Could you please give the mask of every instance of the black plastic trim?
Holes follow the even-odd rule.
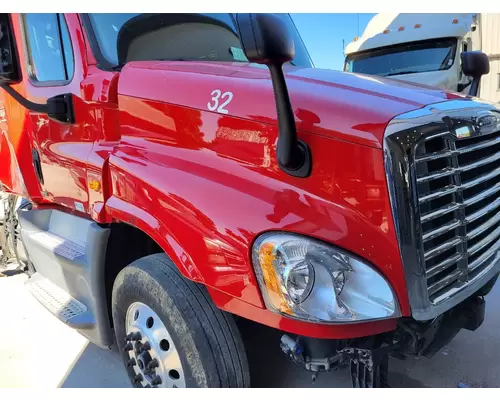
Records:
[[[287,168],[279,163],[278,163],[281,170],[286,173],[292,176],[302,178],[308,177],[311,173],[312,166],[311,153],[310,147],[304,142],[298,139],[297,146],[302,154],[303,160],[301,166],[297,169],[291,169]]]
[[[8,26],[9,30],[7,39],[13,47],[12,48],[12,63],[17,67],[15,73],[8,79],[9,83],[13,83],[12,81],[18,82],[22,82],[23,77],[22,74],[22,70],[20,67],[18,45],[17,47],[17,42],[13,36],[12,38],[13,32],[12,16],[7,13],[5,13],[6,18],[8,22]],[[4,80],[0,74],[0,86]]]

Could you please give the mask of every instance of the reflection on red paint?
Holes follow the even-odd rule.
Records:
[[[286,77],[300,139],[308,144],[312,152],[312,175],[306,179],[294,178],[282,172],[276,162],[277,122],[272,84],[266,68],[243,63],[165,62],[135,62],[127,64],[120,72],[99,70],[78,16],[66,14],[75,56],[75,72],[73,80],[65,86],[35,86],[27,77],[25,53],[20,52],[24,81],[13,88],[37,103],[55,94],[70,93],[74,95],[76,123],[72,126],[57,123],[40,114],[27,111],[3,94],[0,100],[0,155],[9,167],[0,171],[0,179],[12,190],[29,196],[38,203],[73,209],[75,200],[82,203],[87,217],[102,223],[123,222],[141,229],[159,244],[187,278],[205,284],[216,305],[225,310],[283,330],[319,337],[349,337],[366,335],[394,329],[396,321],[382,321],[351,325],[325,325],[300,322],[270,312],[265,309],[251,263],[251,247],[257,236],[269,230],[288,231],[310,236],[347,250],[367,260],[385,276],[395,290],[403,315],[410,313],[405,283],[387,190],[382,149],[384,131],[389,121],[398,114],[459,96],[422,86],[416,87],[398,81],[325,70],[285,67]],[[231,101],[225,105],[226,115],[207,110],[214,89],[232,93]],[[32,165],[32,150],[39,151],[45,182],[39,183]],[[19,15],[14,15],[14,29],[17,37],[22,37]],[[99,182],[99,190],[89,190],[90,182]]]

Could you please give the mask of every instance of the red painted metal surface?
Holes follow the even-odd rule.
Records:
[[[287,84],[299,129],[364,145],[381,148],[385,125],[395,116],[408,111],[420,108],[428,104],[440,102],[453,98],[460,98],[460,95],[423,86],[413,86],[402,81],[365,75],[359,75],[330,70],[308,68],[285,67]],[[266,66],[239,63],[163,62],[131,62],[122,70],[122,75],[133,76],[133,79],[120,79],[119,85],[121,94],[202,110],[207,110],[207,104],[211,99],[211,92],[215,89],[233,93],[233,100],[225,107],[231,116],[265,123],[276,124],[276,111],[269,73]]]
[[[250,304],[221,292],[208,288],[208,290],[214,302],[222,309],[232,313],[283,331],[306,336],[320,338],[328,338],[345,339],[357,337],[371,336],[376,334],[395,330],[397,324],[396,319],[390,319],[379,321],[360,324],[341,324],[331,325],[310,323],[291,319]]]
[[[12,134],[25,140],[29,138],[28,143],[15,149],[16,155],[22,168],[25,183],[33,200],[53,202],[71,208],[75,208],[75,201],[82,204],[86,211],[88,204],[88,194],[86,174],[87,159],[96,138],[92,129],[96,122],[89,119],[87,104],[82,99],[80,85],[87,73],[86,51],[79,19],[76,14],[66,14],[65,18],[71,38],[74,57],[74,74],[72,80],[66,84],[51,85],[46,83],[40,84],[29,74],[25,35],[21,25],[21,16],[13,13],[12,20],[18,47],[23,79],[22,83],[12,87],[28,99],[38,103],[45,103],[48,97],[64,93],[73,93],[74,97],[76,124],[66,125],[50,120],[46,115],[23,109]],[[40,183],[33,172],[32,153],[33,148],[39,152],[43,171],[44,183]]]
[[[206,285],[216,305],[225,310],[283,330],[311,336],[341,338],[367,335],[395,329],[395,320],[343,325],[311,324],[276,315],[265,309],[251,264],[251,246],[257,235],[270,230],[294,232],[323,240],[363,258],[383,274],[393,287],[404,315],[410,314],[404,277],[391,213],[383,164],[382,142],[385,126],[395,115],[458,96],[425,87],[411,87],[401,82],[324,70],[289,68],[286,73],[300,138],[309,144],[312,152],[313,166],[311,177],[304,179],[290,177],[279,169],[276,162],[277,121],[271,82],[266,68],[238,63],[143,62],[129,64],[119,73],[98,70],[77,15],[66,14],[75,56],[75,74],[68,86],[38,87],[28,80],[24,52],[20,51],[24,80],[14,88],[33,101],[41,102],[51,95],[70,92],[75,95],[77,123],[73,126],[61,125],[42,116],[20,110],[20,122],[9,124],[9,136],[26,138],[14,147],[31,197],[37,202],[51,202],[59,207],[75,208],[75,201],[83,203],[86,216],[100,222],[125,222],[141,229],[159,243],[186,277]],[[214,89],[232,93],[232,100],[225,107],[227,114],[208,111]],[[41,152],[46,183],[42,187],[36,179],[31,164],[31,142]],[[23,48],[19,16],[13,16],[19,47]],[[6,101],[6,114],[16,115],[12,101]]]
[[[275,144],[278,130],[273,125],[131,97],[119,97],[122,140],[110,158],[112,196],[107,203],[107,211],[112,218],[128,222],[150,233],[179,267],[183,275],[256,307],[263,307],[250,259],[251,244],[260,233],[270,230],[279,230],[299,233],[321,239],[363,257],[379,269],[394,287],[404,313],[409,314],[405,283],[391,217],[381,150],[317,135],[300,132],[301,138],[310,145],[313,156],[313,174],[307,179],[293,178],[283,173],[276,165]],[[238,314],[237,303],[226,302],[224,296],[212,296],[219,307]],[[333,326],[321,326],[331,335],[342,334]],[[284,325],[292,328],[296,322],[291,320]],[[266,313],[265,323],[274,320]],[[351,326],[352,333],[358,328]]]

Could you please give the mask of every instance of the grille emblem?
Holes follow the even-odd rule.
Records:
[[[471,136],[471,131],[469,127],[467,126],[465,126],[455,129],[456,137],[460,139],[462,138],[466,138]]]

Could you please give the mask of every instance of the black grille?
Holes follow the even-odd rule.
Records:
[[[458,139],[450,133],[431,134],[415,148],[415,166],[423,246],[429,298],[432,303],[438,303],[445,298],[450,290],[468,280],[495,262],[500,256],[500,132],[478,137]]]

